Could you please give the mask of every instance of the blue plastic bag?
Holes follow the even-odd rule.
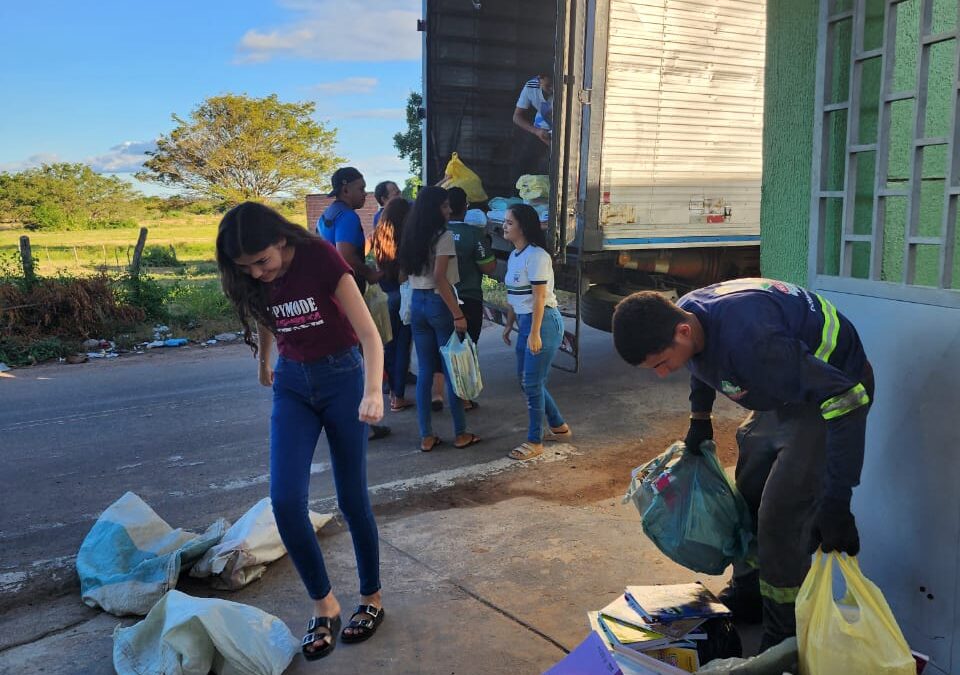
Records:
[[[631,485],[623,501],[632,500],[641,514],[643,530],[662,552],[677,563],[698,572],[715,575],[722,573],[728,565],[745,557],[753,537],[750,514],[745,501],[723,470],[716,456],[714,442],[708,441],[701,445],[702,455],[687,453],[682,442],[675,443],[665,452],[632,472]]]
[[[479,366],[478,353],[475,345],[469,335],[464,335],[463,341],[455,330],[446,344],[439,348],[446,365],[447,371],[450,375],[454,391],[461,400],[473,400],[481,393],[483,385]]]

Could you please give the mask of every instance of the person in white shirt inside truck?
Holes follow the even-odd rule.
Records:
[[[526,82],[520,93],[512,119],[514,124],[525,132],[518,146],[515,164],[515,172],[518,176],[528,174],[544,175],[548,173],[550,150],[552,141],[553,109],[553,70],[552,65],[539,69],[540,74]],[[532,121],[530,114],[531,109],[533,113]]]

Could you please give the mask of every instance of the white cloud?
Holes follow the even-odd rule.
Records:
[[[347,94],[360,95],[371,94],[376,88],[379,82],[378,78],[368,77],[349,77],[341,80],[316,84],[309,89],[313,92],[324,95],[342,95]]]
[[[60,156],[54,153],[39,153],[30,156],[22,160],[12,162],[0,163],[0,172],[9,172],[14,173],[38,167],[44,164],[52,164],[64,161]]]
[[[144,161],[148,158],[144,153],[156,147],[155,141],[126,141],[110,148],[109,152],[95,156],[89,157],[84,160],[96,173],[132,173],[141,169]]]
[[[238,61],[242,63],[265,62],[278,57],[328,61],[374,62],[419,60],[421,53],[421,36],[416,30],[416,21],[420,17],[421,3],[416,0],[353,0],[347,3],[340,0],[280,0],[282,6],[299,15],[290,23],[275,27],[248,30],[242,37],[238,46]]]

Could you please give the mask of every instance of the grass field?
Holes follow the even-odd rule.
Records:
[[[184,281],[210,279],[215,276],[214,247],[219,215],[182,215],[177,217],[145,220],[134,228],[53,232],[30,232],[20,228],[0,229],[0,258],[8,260],[17,255],[20,236],[29,236],[36,270],[40,275],[51,276],[61,273],[72,275],[94,274],[100,271],[117,272],[125,270],[129,264],[139,233],[139,227],[148,227],[147,248],[158,246],[168,249],[172,247],[182,267],[150,269],[150,273],[165,281],[179,279]],[[305,213],[284,214],[296,223],[305,224]]]

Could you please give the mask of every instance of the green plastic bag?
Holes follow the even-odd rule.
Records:
[[[483,386],[480,370],[477,349],[469,335],[464,335],[462,340],[455,330],[446,344],[439,348],[451,378],[454,391],[459,399],[472,401],[479,396]]]
[[[632,500],[640,513],[644,532],[664,554],[677,563],[694,571],[715,575],[722,573],[728,565],[745,557],[752,539],[751,517],[745,501],[719,464],[713,441],[702,443],[700,456],[685,452],[683,442],[676,442],[665,452],[633,471],[630,487],[623,501]]]
[[[872,675],[915,675],[916,663],[901,631],[880,590],[862,574],[856,558],[834,553],[824,554],[818,549],[810,570],[799,592],[796,602],[797,633],[801,675],[845,675],[862,673]],[[846,584],[846,594],[838,603],[834,599],[833,583],[834,561],[838,565]]]

